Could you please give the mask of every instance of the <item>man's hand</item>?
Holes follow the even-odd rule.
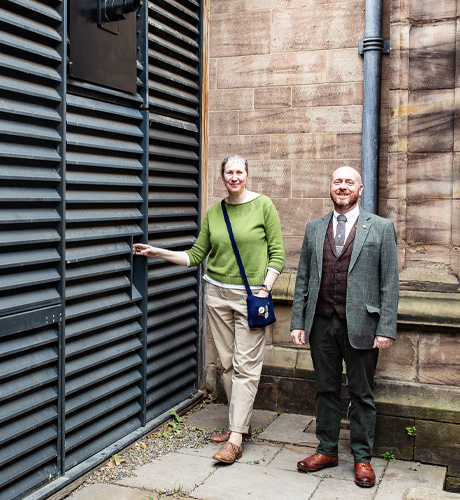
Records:
[[[291,337],[294,343],[298,345],[304,345],[305,343],[305,331],[300,329],[295,329],[291,331]]]
[[[394,339],[382,336],[376,336],[374,342],[373,348],[385,349],[389,347],[394,343]]]

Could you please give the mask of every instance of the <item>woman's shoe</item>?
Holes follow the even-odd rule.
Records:
[[[235,460],[239,459],[242,455],[243,448],[231,442],[227,441],[213,457],[214,459],[224,463],[231,464],[235,462]]]
[[[212,442],[220,444],[228,440],[232,431],[231,432],[228,428],[222,432],[222,433],[211,436],[210,439]],[[243,438],[251,437],[252,431],[251,425],[250,427],[249,425],[248,432],[243,434]]]

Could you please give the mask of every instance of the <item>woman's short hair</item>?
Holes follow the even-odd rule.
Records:
[[[245,167],[246,173],[248,173],[248,161],[243,157],[239,155],[232,155],[224,159],[221,165],[221,174],[222,178],[224,175],[226,163],[234,161],[237,162],[241,162],[243,163]]]

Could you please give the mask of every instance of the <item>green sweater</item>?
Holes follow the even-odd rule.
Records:
[[[281,272],[284,266],[284,252],[280,221],[275,207],[270,198],[264,195],[260,195],[249,202],[233,205],[225,203],[235,238],[248,280],[250,285],[260,285],[264,283],[268,266]],[[211,278],[222,283],[229,284],[242,285],[243,282],[233,250],[220,203],[210,207],[204,219],[199,236],[191,249],[186,251],[192,266],[198,265],[209,255],[206,274]]]

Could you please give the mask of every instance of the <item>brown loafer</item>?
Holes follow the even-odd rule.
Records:
[[[235,463],[233,462],[242,456],[243,447],[227,441],[213,457],[214,459],[225,463],[230,464]]]
[[[210,437],[210,440],[215,443],[219,443],[219,444],[228,440],[232,431],[231,432],[228,428],[221,433],[217,434],[216,434]],[[245,438],[250,437],[252,433],[252,429],[249,425],[248,432],[243,434],[243,438]]]
[[[315,454],[302,460],[297,463],[297,467],[299,471],[304,472],[312,472],[320,470],[327,467],[334,467],[338,465],[338,456],[330,457],[315,453]]]
[[[354,466],[355,470],[355,482],[358,486],[363,487],[373,487],[375,484],[375,474],[370,463],[368,462],[355,462]]]

